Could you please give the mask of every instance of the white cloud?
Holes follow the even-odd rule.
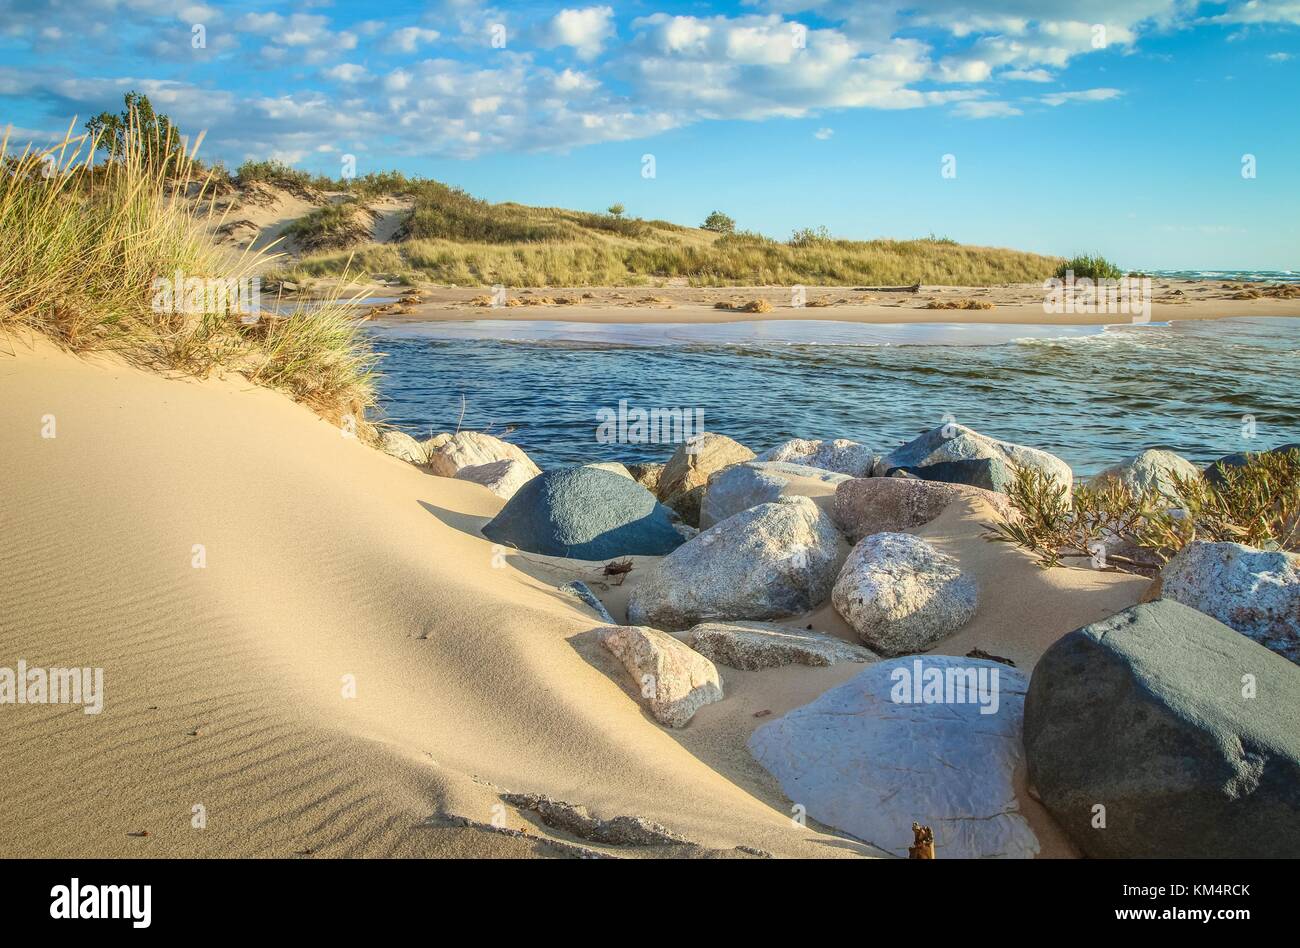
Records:
[[[1042,96],[1041,101],[1050,106],[1056,106],[1073,102],[1084,102],[1103,101],[1117,98],[1123,94],[1121,90],[1113,88],[1093,88],[1093,89],[1052,93]]]
[[[1291,53],[1283,52],[1275,52],[1267,55],[1267,58],[1272,61],[1281,62],[1285,62],[1290,60],[1294,57]]]
[[[1041,83],[1050,82],[1055,79],[1051,73],[1043,69],[1035,69],[1027,70],[1013,69],[1001,72],[997,78],[1009,80],[1037,82]]]
[[[402,28],[391,32],[384,44],[385,48],[391,51],[413,53],[422,45],[428,44],[439,38],[440,34],[437,30],[411,26]]]
[[[348,63],[342,63],[323,71],[326,76],[337,81],[348,83],[354,83],[368,77],[369,73],[362,65]]]
[[[973,119],[1000,118],[1021,115],[1022,111],[1018,108],[1004,101],[992,100],[972,99],[958,102],[953,108],[953,113],[960,117]]]
[[[824,127],[818,129],[814,134],[814,138],[821,140],[828,140],[834,135],[834,130],[828,127]]]
[[[607,6],[578,9],[563,9],[550,20],[548,46],[571,46],[581,58],[589,59],[599,55],[605,42],[614,35],[613,10]]]

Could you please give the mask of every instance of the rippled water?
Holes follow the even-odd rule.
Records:
[[[1168,446],[1201,463],[1231,452],[1300,440],[1297,376],[1300,369],[1300,318],[1256,318],[1115,327],[1034,327],[995,325],[859,325],[837,322],[607,325],[550,322],[379,324],[369,330],[383,359],[382,406],[389,421],[418,436],[461,427],[508,434],[544,467],[593,460],[665,460],[672,445],[598,443],[597,410],[626,400],[631,407],[702,409],[705,426],[760,450],[791,437],[847,437],[885,450],[943,421],[945,413],[984,433],[1051,451],[1068,461],[1079,474],[1089,474],[1145,447]],[[1255,440],[1242,437],[1246,414],[1255,418]]]

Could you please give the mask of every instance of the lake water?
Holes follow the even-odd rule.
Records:
[[[707,430],[724,433],[759,451],[792,437],[845,437],[884,451],[951,417],[983,433],[1053,452],[1086,476],[1145,447],[1169,447],[1202,464],[1228,453],[1300,440],[1300,318],[1251,318],[1107,327],[1081,327],[954,324],[865,325],[828,321],[778,321],[700,325],[663,323],[599,324],[514,320],[432,323],[375,323],[368,329],[382,360],[381,404],[387,420],[418,437],[459,427],[488,431],[520,444],[543,468],[596,460],[663,461],[674,445],[599,443],[597,410],[619,407],[700,409]]]

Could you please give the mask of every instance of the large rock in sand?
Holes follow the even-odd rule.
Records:
[[[961,571],[955,559],[940,552],[923,539],[904,533],[878,533],[861,540],[850,553],[834,585],[832,600],[835,608],[869,647],[887,656],[923,651],[958,630],[975,614],[978,597],[976,582]]]
[[[812,440],[797,438],[785,442],[756,456],[757,461],[784,462],[818,468],[852,477],[865,477],[869,476],[878,458],[867,446],[846,439],[824,440]]]
[[[681,636],[696,651],[717,663],[744,670],[756,670],[798,664],[813,666],[827,666],[843,662],[872,662],[877,657],[868,650],[830,635],[761,622],[735,623],[708,622],[697,625]]]
[[[1210,616],[1293,662],[1300,663],[1300,554],[1278,551],[1263,551],[1237,543],[1192,541],[1163,567],[1159,580],[1159,595],[1182,603]]]
[[[672,727],[684,727],[701,706],[723,699],[720,675],[712,662],[673,637],[655,629],[637,626],[609,626],[597,630],[598,640],[622,662],[634,680],[636,688],[648,701],[651,711],[660,722]]]
[[[923,525],[940,515],[949,504],[959,500],[981,500],[989,504],[1002,516],[1011,516],[1012,507],[1006,495],[973,487],[909,478],[874,477],[849,479],[837,486],[831,513],[839,528],[855,543],[864,537],[880,532],[903,532]]]
[[[808,816],[897,855],[905,855],[914,838],[910,826],[916,821],[933,827],[937,858],[1032,858],[1039,850],[1038,840],[1020,812],[1013,780],[1022,757],[1021,730],[1025,679],[1017,670],[990,661],[941,656],[879,662],[809,704],[755,730],[748,744],[755,758],[776,777],[791,802],[805,807]],[[923,684],[937,676],[940,686],[927,692]]]
[[[630,479],[608,471],[586,467],[553,470],[533,478],[512,496],[496,517],[482,528],[483,535],[491,540],[534,553],[591,560],[602,560],[624,555],[664,555],[680,546],[683,537],[674,529],[669,512],[650,493]]]
[[[750,461],[728,467],[710,477],[700,508],[699,527],[707,528],[743,510],[787,496],[830,496],[838,483],[849,479],[847,475],[835,473],[824,469],[791,463]]]
[[[426,452],[424,446],[414,438],[404,432],[394,429],[383,430],[380,436],[380,448],[387,454],[401,460],[416,464],[424,464],[426,459]]]
[[[480,484],[499,497],[509,500],[525,484],[536,475],[533,468],[513,459],[507,459],[484,464],[472,465],[460,468],[455,474],[453,478],[465,480]]]
[[[1175,475],[1187,479],[1195,479],[1200,473],[1196,466],[1176,453],[1160,449],[1147,449],[1095,475],[1091,483],[1095,486],[1103,486],[1108,480],[1117,480],[1137,496],[1151,489],[1156,491],[1172,503],[1180,503],[1180,496],[1174,479]]]
[[[620,462],[591,462],[582,466],[608,471],[632,480],[636,480],[627,467]]]
[[[881,459],[872,472],[879,476],[897,467],[917,467],[944,462],[996,458],[1009,462],[1013,468],[1026,467],[1036,468],[1070,491],[1073,483],[1073,473],[1064,461],[1044,451],[991,438],[960,425],[952,424],[938,427],[895,449]]]
[[[730,465],[754,459],[754,452],[730,438],[723,435],[706,432],[692,438],[678,446],[672,457],[661,472],[658,483],[658,497],[666,502],[675,495],[707,485],[710,475]]]
[[[1047,650],[1034,670],[1025,708],[1024,740],[1031,786],[1055,819],[1086,855],[1101,858],[1300,858],[1300,730],[1296,726],[1296,709],[1300,707],[1300,673],[1293,664],[1208,616],[1170,599],[1141,604],[1066,635]]]
[[[779,618],[805,612],[818,606],[829,594],[840,560],[840,536],[829,517],[809,498],[792,496],[746,510],[700,533],[659,562],[633,589],[629,597],[628,615],[631,622],[671,630],[682,630],[707,620]]]
[[[540,470],[522,449],[518,446],[481,432],[463,431],[453,434],[439,434],[423,444],[428,452],[428,465],[430,472],[438,476],[453,477],[461,468],[504,460],[513,460],[519,462],[535,476]]]
[[[989,457],[969,460],[939,462],[918,466],[894,468],[887,472],[887,476],[897,476],[901,472],[927,481],[975,487],[992,492],[1008,493],[1015,478],[1011,466],[1001,458]]]

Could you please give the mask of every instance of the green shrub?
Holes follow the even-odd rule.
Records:
[[[1077,255],[1062,263],[1056,270],[1055,275],[1058,279],[1064,279],[1068,273],[1072,272],[1075,279],[1084,278],[1095,280],[1107,279],[1112,280],[1118,280],[1124,276],[1124,271],[1114,264],[1099,255]]]
[[[722,234],[734,234],[736,227],[734,219],[719,210],[713,210],[701,225],[701,229]]]

